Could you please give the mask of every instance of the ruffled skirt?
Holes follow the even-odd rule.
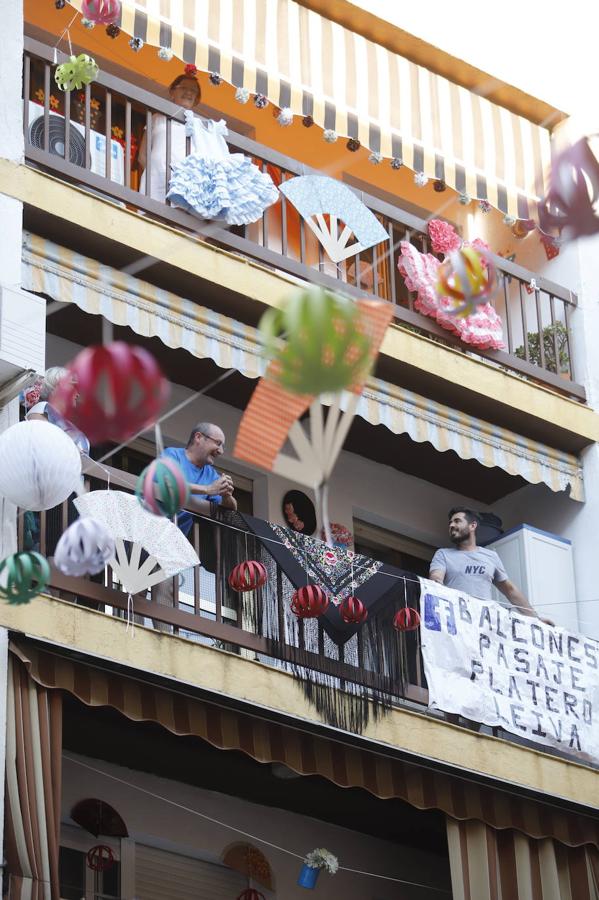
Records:
[[[278,198],[278,191],[269,175],[262,172],[244,154],[236,153],[221,159],[191,154],[174,166],[167,196],[171,203],[205,219],[221,219],[232,225],[243,225],[257,221],[267,207],[275,203]]]
[[[414,305],[416,310],[434,319],[444,328],[454,333],[464,342],[482,349],[505,349],[501,319],[491,304],[487,302],[478,306],[474,312],[467,316],[459,316],[455,314],[455,303],[451,298],[438,295],[436,289],[440,261],[431,254],[421,254],[411,243],[403,241],[400,245],[401,254],[398,263],[398,267],[408,290],[418,293]]]

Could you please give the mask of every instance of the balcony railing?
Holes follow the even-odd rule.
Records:
[[[267,209],[259,223],[229,230],[210,224],[211,241],[298,277],[355,296],[371,295],[393,303],[396,321],[465,351],[472,352],[573,397],[584,400],[584,388],[575,382],[569,318],[577,300],[572,292],[501,257],[495,257],[499,275],[499,288],[493,302],[502,320],[507,351],[471,350],[414,307],[415,295],[407,290],[397,268],[400,240],[410,241],[422,252],[429,250],[425,222],[394,204],[359,191],[360,199],[371,209],[389,234],[389,240],[337,266],[324,257],[323,249],[292,205],[281,195],[280,202]],[[53,49],[27,38],[24,66],[24,117],[25,153],[27,160],[123,203],[196,233],[202,231],[202,221],[150,196],[150,176],[146,172],[145,191],[140,191],[139,169],[136,160],[136,146],[146,128],[148,147],[151,143],[153,112],[165,115],[167,126],[165,171],[169,171],[172,122],[182,121],[182,112],[177,106],[121,79],[100,72],[99,80],[79,93],[52,94]],[[248,155],[278,183],[310,171],[305,165],[239,134],[229,132],[229,146]]]

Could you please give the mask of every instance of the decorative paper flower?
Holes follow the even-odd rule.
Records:
[[[468,205],[471,203],[471,199],[470,195],[466,192],[461,192],[459,195],[458,199],[460,204],[463,205]]]
[[[157,53],[158,57],[162,60],[167,61],[171,61],[174,55],[173,50],[169,47],[160,47]]]
[[[269,102],[267,97],[262,94],[258,93],[254,95],[254,105],[259,109],[263,109],[268,106]]]
[[[380,164],[382,162],[383,158],[382,154],[378,152],[371,152],[368,158],[368,160],[371,164],[376,165]]]
[[[81,24],[87,29],[92,30],[95,26],[95,22],[87,18],[83,17],[81,20]]]
[[[503,219],[503,222],[506,226],[511,227],[516,223],[516,219],[517,218],[512,215],[506,214]]]
[[[279,111],[276,117],[279,124],[284,127],[290,126],[293,122],[293,113],[290,107],[282,107]]]
[[[59,99],[54,95],[52,94],[50,97],[50,108],[56,111],[59,107],[60,103]]]
[[[242,104],[246,104],[249,100],[250,96],[250,92],[247,88],[243,87],[237,87],[235,94],[235,100]]]
[[[333,143],[337,141],[338,137],[337,133],[331,129],[325,129],[323,132],[323,137],[325,141],[329,143]]]
[[[429,180],[427,175],[423,172],[416,172],[414,175],[414,182],[417,186],[422,187],[426,186]]]
[[[66,4],[66,0],[55,0],[55,9],[60,10],[64,8]]]
[[[346,147],[348,151],[352,152],[356,152],[360,149],[361,145],[360,141],[354,138],[350,138],[347,142]]]
[[[446,189],[446,185],[444,181],[440,179],[436,179],[433,184],[433,187],[436,192],[444,192]]]
[[[314,125],[314,121],[313,117],[309,115],[305,115],[302,120],[302,124],[306,127],[308,128],[313,126]]]
[[[60,65],[56,68],[55,75],[55,80],[58,87],[63,91],[69,91],[74,88],[81,89],[83,85],[87,85],[94,81],[98,74],[99,68],[94,59],[83,53],[76,56],[72,55],[68,62]]]
[[[479,201],[479,207],[481,211],[481,212],[486,213],[485,214],[490,212],[492,208],[492,207],[488,200],[483,199]]]
[[[393,157],[390,162],[391,167],[396,170],[399,170],[403,165],[403,161],[401,158],[397,157]]]
[[[439,219],[434,219],[428,222],[427,228],[431,241],[433,252],[447,254],[460,247],[462,241],[451,224]]]
[[[209,79],[210,83],[214,86],[220,86],[223,80],[219,73],[215,72],[209,72]]]
[[[304,859],[304,864],[312,868],[324,868],[329,874],[333,875],[337,872],[339,865],[337,857],[324,848],[317,848],[308,853]]]
[[[123,129],[116,125],[113,125],[111,131],[113,136],[116,140],[120,142],[124,137],[124,133]]]
[[[195,64],[189,63],[184,67],[184,74],[189,77],[196,77],[198,73],[198,70]]]
[[[117,38],[120,34],[121,29],[115,24],[111,24],[106,27],[106,32],[107,36],[113,39]]]
[[[129,45],[134,52],[138,52],[142,49],[144,45],[144,41],[139,37],[131,37],[129,41]]]

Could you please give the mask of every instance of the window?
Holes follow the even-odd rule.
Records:
[[[175,897],[179,900],[197,900],[203,898],[214,900],[230,900],[235,897],[248,886],[248,878],[225,866],[143,845],[137,844],[135,850],[135,896],[144,900],[171,900]]]
[[[112,847],[115,857],[115,862],[110,868],[104,871],[93,871],[87,864],[87,850],[64,845],[60,846],[59,861],[60,900],[118,900],[121,896],[121,867],[117,851]],[[89,849],[95,845],[95,839],[89,838]]]

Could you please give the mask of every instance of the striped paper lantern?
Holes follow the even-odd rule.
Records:
[[[242,562],[233,568],[228,577],[228,583],[231,588],[238,592],[245,592],[255,590],[265,585],[267,580],[267,572],[265,567],[262,563],[252,560]]]
[[[339,615],[346,624],[362,624],[368,617],[368,612],[362,601],[358,598],[353,596],[349,596],[342,601],[339,607]]]
[[[327,610],[330,601],[328,596],[320,586],[314,585],[310,585],[299,588],[294,594],[291,601],[291,609],[298,618],[315,618],[321,615]]]
[[[410,631],[414,631],[419,628],[421,621],[420,613],[416,609],[409,607],[403,607],[395,615],[393,621],[394,628],[398,631],[403,632]]]

